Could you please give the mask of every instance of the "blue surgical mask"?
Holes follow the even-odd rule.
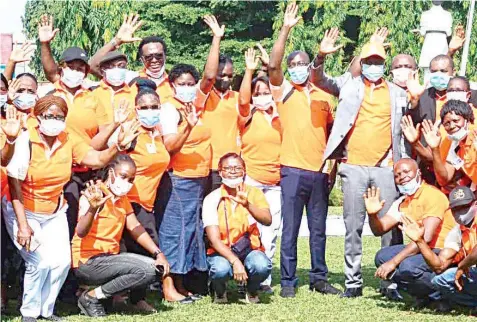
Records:
[[[3,107],[7,101],[7,94],[2,94],[4,95],[0,95],[0,107]]]
[[[287,69],[290,76],[292,82],[295,84],[301,85],[301,84],[305,83],[309,76],[309,74],[308,65],[306,66],[298,66],[291,68]]]
[[[145,127],[148,128],[152,128],[159,124],[160,120],[160,110],[158,109],[148,109],[146,110],[137,110],[138,119],[141,124]]]
[[[418,182],[417,178],[419,177],[419,173],[417,173],[415,178],[414,178],[407,183],[403,185],[397,185],[398,189],[402,195],[403,194],[409,196],[413,195],[419,188],[421,185],[421,180]]]
[[[365,78],[372,82],[375,82],[382,78],[384,74],[384,65],[374,65],[362,64],[362,73]]]
[[[14,99],[13,103],[18,109],[24,111],[33,108],[36,103],[37,99],[37,95],[35,94],[25,93],[21,93]]]
[[[430,74],[430,82],[431,86],[440,91],[442,90],[446,90],[450,79],[450,77],[448,74],[441,72],[434,72]]]
[[[124,84],[125,83],[126,75],[127,70],[124,68],[111,68],[113,69],[109,69],[105,70],[105,78],[108,83],[113,86],[120,86]]]
[[[195,86],[186,86],[183,85],[179,86],[175,86],[176,98],[182,102],[185,103],[193,102],[196,98],[197,90]]]

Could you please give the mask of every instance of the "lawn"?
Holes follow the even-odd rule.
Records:
[[[280,289],[279,285],[274,285],[275,295],[269,297],[261,296],[263,304],[253,305],[242,304],[236,300],[236,296],[232,297],[232,304],[224,305],[211,304],[210,298],[206,298],[189,306],[184,306],[158,303],[159,313],[152,315],[144,316],[132,313],[111,315],[101,321],[200,321],[366,321],[437,321],[441,322],[450,321],[477,321],[477,319],[468,317],[464,312],[442,315],[435,314],[429,310],[415,311],[410,307],[411,301],[404,303],[392,303],[381,298],[375,290],[379,286],[379,281],[373,277],[375,270],[373,261],[374,255],[380,244],[379,238],[365,237],[364,242],[363,270],[365,283],[364,294],[362,298],[349,300],[308,292],[308,270],[310,261],[307,238],[300,238],[299,243],[298,275],[300,279],[298,292],[296,299],[281,299],[278,294]],[[343,245],[344,241],[342,237],[328,237],[327,258],[330,282],[341,289],[344,281],[343,273]],[[60,315],[68,315],[67,321],[90,321],[90,319],[80,315],[71,307],[59,306]],[[274,284],[279,282],[279,255],[274,261],[273,280]],[[2,321],[21,321],[18,317],[7,316],[2,317]],[[13,301],[9,306],[10,311],[15,310]]]

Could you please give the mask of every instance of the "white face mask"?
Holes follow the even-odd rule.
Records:
[[[448,91],[446,95],[447,100],[456,100],[461,101],[467,103],[468,101],[468,92],[464,91],[456,91],[450,92]]]
[[[133,185],[133,184],[129,182],[125,179],[119,177],[115,175],[114,170],[112,170],[112,175],[114,178],[114,183],[111,183],[111,178],[109,183],[109,187],[112,193],[117,196],[123,196],[127,194],[131,189]]]
[[[39,119],[40,124],[39,129],[42,134],[53,137],[57,136],[62,132],[65,130],[66,126],[65,122],[63,121],[52,119]]]
[[[165,69],[165,61],[163,65],[161,68],[158,72],[153,72],[146,68],[146,74],[150,77],[154,79],[161,79],[163,76]]]
[[[113,69],[109,69],[105,70],[105,78],[108,83],[113,86],[120,86],[124,84],[125,83],[126,75],[127,70],[124,68],[111,68]]]
[[[412,69],[404,67],[400,68],[398,68],[391,71],[393,75],[393,82],[397,85],[401,87],[406,87],[407,81],[409,79],[409,75],[413,72]]]
[[[267,94],[269,95],[253,96],[252,99],[253,105],[257,108],[261,110],[266,110],[271,106],[273,102],[273,98],[271,94]]]
[[[81,85],[86,75],[82,72],[70,69],[71,68],[65,68],[63,69],[62,70],[62,75],[61,80],[63,84],[69,88],[75,88]]]
[[[7,101],[7,94],[2,94],[4,95],[0,95],[0,107],[3,107]]]
[[[468,132],[467,125],[467,121],[465,121],[465,123],[463,127],[461,128],[456,132],[452,134],[448,134],[448,138],[453,141],[458,142],[459,142],[467,136]]]
[[[14,100],[13,102],[14,106],[18,108],[19,110],[26,111],[34,107],[38,98],[39,97],[35,94],[25,93],[20,93]]]
[[[178,99],[182,102],[185,103],[193,102],[195,100],[197,92],[197,88],[195,86],[179,85],[177,86],[173,86],[175,87],[176,97]]]
[[[416,175],[416,177],[411,180],[407,183],[403,185],[397,185],[398,189],[402,195],[403,194],[409,196],[413,195],[419,188],[421,186],[422,180],[419,180],[419,183],[417,179],[419,176],[419,171]]]
[[[455,220],[458,224],[467,226],[468,225],[473,221],[476,213],[477,207],[476,205],[472,205],[467,211],[461,211],[455,212],[453,211],[454,218]]]
[[[233,189],[237,188],[240,184],[242,184],[244,179],[243,177],[239,177],[231,179],[222,177],[222,183],[228,187]]]

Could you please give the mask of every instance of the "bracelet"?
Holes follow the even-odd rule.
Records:
[[[163,252],[159,249],[155,251],[153,255],[153,258],[156,259],[158,255],[162,253]]]
[[[232,267],[238,259],[239,260],[237,257],[231,264]]]
[[[17,137],[12,141],[9,140],[7,136],[6,138],[6,142],[10,145],[16,144],[14,143],[16,142],[18,137]]]

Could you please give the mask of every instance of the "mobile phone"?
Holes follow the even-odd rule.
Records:
[[[33,252],[37,250],[41,244],[40,240],[33,235],[30,240],[30,252]]]
[[[155,265],[155,268],[158,275],[162,276],[164,273],[164,266],[162,265]]]

